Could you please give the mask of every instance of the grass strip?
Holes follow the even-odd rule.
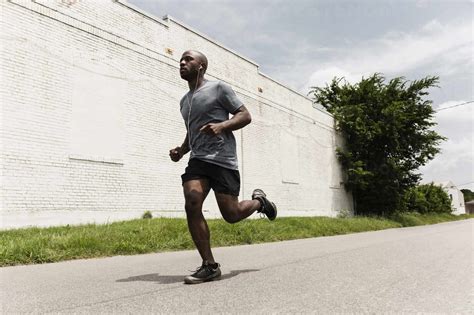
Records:
[[[139,254],[145,253],[194,249],[194,245],[188,231],[185,219],[167,218],[158,218],[154,219],[141,219],[98,225],[94,224],[75,226],[69,226],[42,228],[29,228],[0,231],[0,266],[6,266],[55,262],[74,259]],[[337,235],[360,232],[437,223],[463,219],[474,218],[474,215],[455,216],[446,214],[438,215],[400,214],[387,218],[354,217],[350,218],[306,217],[282,217],[273,222],[266,220],[245,220],[236,224],[229,224],[221,219],[208,220],[213,247],[260,243],[313,237]]]

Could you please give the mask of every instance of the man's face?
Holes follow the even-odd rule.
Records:
[[[201,66],[201,61],[198,55],[192,51],[187,51],[185,52],[184,52],[180,60],[180,74],[181,78],[188,81],[196,78],[198,74],[200,66]]]

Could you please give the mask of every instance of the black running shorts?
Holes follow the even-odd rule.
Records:
[[[229,169],[197,159],[190,159],[183,175],[181,176],[183,185],[187,181],[195,179],[208,179],[210,187],[217,193],[230,194],[228,195],[239,196],[240,186],[240,175],[238,170]]]

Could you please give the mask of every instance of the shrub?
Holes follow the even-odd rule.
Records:
[[[348,209],[347,208],[343,208],[338,211],[338,213],[337,217],[340,218],[348,218],[353,217],[353,213]]]
[[[151,212],[149,211],[145,211],[142,216],[142,219],[151,219],[153,217]]]
[[[410,189],[405,193],[403,200],[403,210],[410,212],[417,212],[422,214],[429,213],[446,213],[450,214],[452,212],[451,201],[448,195],[442,188],[431,183],[417,186]]]

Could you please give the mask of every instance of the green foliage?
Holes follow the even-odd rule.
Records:
[[[351,210],[344,208],[337,211],[339,212],[337,216],[339,218],[348,218],[353,217],[353,214]]]
[[[416,212],[421,214],[434,213],[442,214],[443,213],[449,214],[452,212],[451,201],[447,193],[442,188],[431,183],[410,188],[404,195],[403,210],[410,212]]]
[[[474,200],[474,192],[470,191],[472,190],[466,189],[461,189],[462,194],[463,192],[464,197],[464,201],[467,202],[473,200]]]
[[[149,211],[145,211],[142,216],[142,219],[151,219],[153,217],[151,212]]]
[[[439,213],[421,214],[415,212],[409,213],[401,213],[399,212],[390,216],[390,220],[400,223],[404,227],[418,226],[422,225],[435,224],[444,222],[461,220],[466,219],[473,218],[474,216],[465,214],[460,216],[445,213],[437,214]]]
[[[363,78],[359,83],[352,85],[342,79],[334,78],[330,84],[323,88],[314,86],[310,93],[314,102],[322,105],[335,117],[338,129],[346,139],[344,147],[337,148],[338,157],[347,174],[346,187],[353,192],[357,214],[387,215],[400,208],[404,192],[418,183],[420,176],[415,171],[435,156],[439,151],[438,145],[444,138],[431,129],[436,124],[432,120],[434,111],[429,100],[422,100],[429,93],[425,90],[437,85],[438,77],[428,77],[410,82],[401,77],[395,78],[386,83],[383,76],[377,73],[368,78]]]

